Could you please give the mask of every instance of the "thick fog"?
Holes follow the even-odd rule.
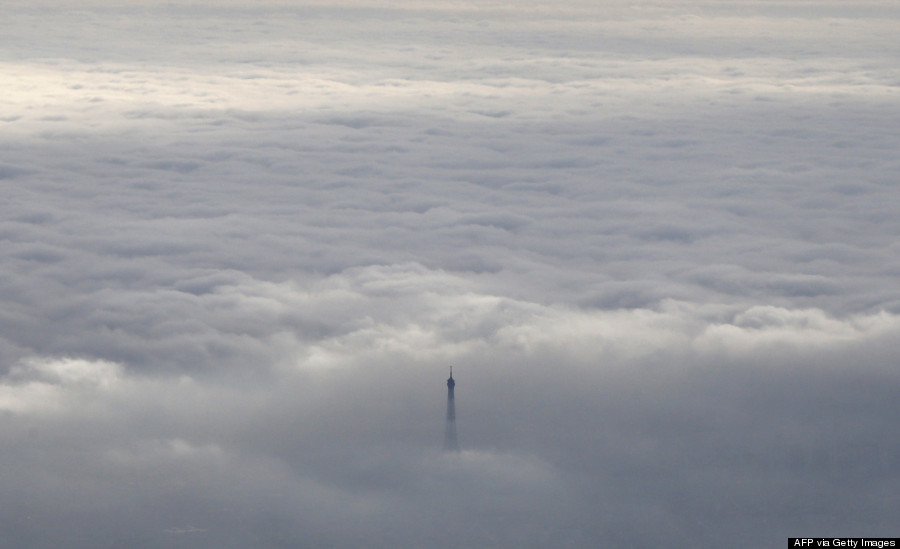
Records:
[[[896,536],[900,497],[900,180],[900,7],[897,3],[757,0],[451,2],[127,1],[54,2],[41,0],[0,5],[0,548],[317,548],[778,547],[790,536]],[[449,366],[453,366],[459,453],[442,451]]]

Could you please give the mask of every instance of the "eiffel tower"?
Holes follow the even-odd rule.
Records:
[[[450,376],[447,382],[448,391],[446,421],[445,431],[444,450],[447,452],[459,452],[460,450],[457,435],[455,417],[455,410],[454,395],[455,381],[452,375],[452,366],[450,372]]]

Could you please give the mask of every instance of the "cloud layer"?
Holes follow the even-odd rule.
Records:
[[[891,536],[897,510],[897,344],[900,331],[898,173],[900,74],[893,42],[899,11],[891,3],[751,2],[725,5],[699,1],[577,3],[353,4],[96,2],[61,11],[37,3],[11,4],[0,24],[0,183],[4,188],[0,226],[0,431],[4,496],[0,502],[0,547],[410,547],[769,546],[794,535]],[[461,455],[441,454],[446,372],[454,364]]]

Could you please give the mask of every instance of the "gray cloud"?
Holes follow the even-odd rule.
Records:
[[[69,11],[34,2],[11,4],[0,24],[2,218],[0,222],[0,431],[4,495],[0,504],[0,547],[410,547],[769,546],[791,535],[891,536],[896,517],[898,316],[897,55],[889,48],[900,14],[891,3],[755,2],[696,2],[487,4],[358,4],[94,2]],[[446,370],[454,364],[461,455],[441,454]]]

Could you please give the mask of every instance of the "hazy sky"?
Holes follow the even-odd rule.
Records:
[[[900,3],[805,0],[489,1],[384,1],[4,1],[0,17],[0,548],[394,548],[779,547],[791,536],[896,536],[900,503],[900,154]],[[445,379],[454,365],[460,455],[443,454]]]

